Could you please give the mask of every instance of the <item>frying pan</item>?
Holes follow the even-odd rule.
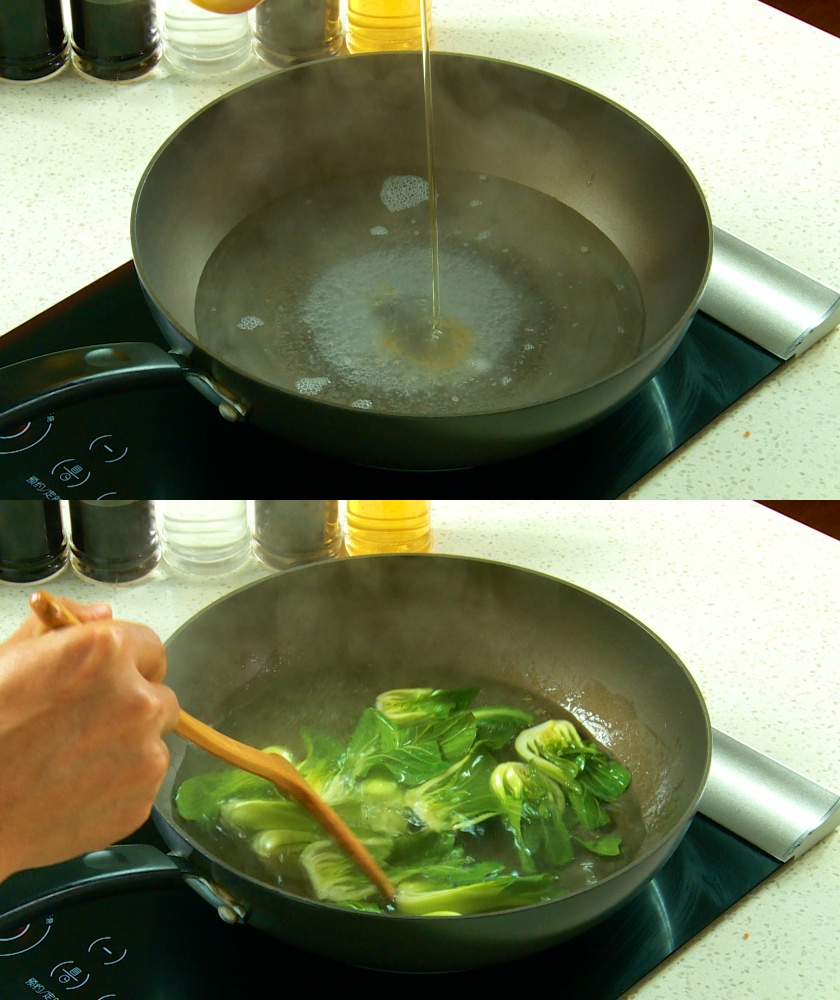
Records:
[[[645,831],[629,863],[597,883],[551,901],[506,911],[455,917],[415,917],[352,911],[294,896],[247,869],[225,845],[207,844],[174,810],[172,797],[182,778],[219,766],[175,736],[169,738],[171,763],[155,807],[154,822],[188,874],[227,919],[239,919],[298,948],[367,968],[429,972],[487,965],[535,952],[573,937],[623,905],[649,881],[677,847],[696,810],[711,760],[710,726],[704,703],[692,678],[675,654],[637,620],[595,595],[552,577],[502,563],[447,555],[386,555],[345,558],[293,569],[231,593],[194,616],[167,642],[168,678],[185,709],[238,739],[258,746],[290,741],[304,724],[339,735],[381,689],[475,683],[490,698],[530,699],[549,712],[565,709],[631,771]],[[92,867],[101,876],[101,851]]]
[[[186,377],[230,419],[244,418],[304,447],[358,463],[389,468],[450,469],[496,461],[541,449],[584,428],[622,403],[656,372],[677,346],[698,305],[711,263],[712,229],[705,199],[693,175],[673,148],[638,118],[595,92],[547,73],[499,60],[439,52],[431,54],[441,245],[441,306],[458,324],[431,356],[412,332],[430,268],[428,198],[415,192],[427,173],[421,59],[419,54],[390,52],[341,57],[301,65],[246,85],[205,108],[179,128],[157,153],[139,183],[131,218],[133,255],[140,283],[172,353],[148,344],[115,344],[54,356],[32,376],[29,361],[0,373],[0,423],[10,423],[86,393]],[[397,267],[388,253],[394,244],[406,250]],[[397,193],[396,203],[382,194],[389,183]]]
[[[675,848],[697,806],[710,762],[710,724],[697,688],[674,654],[638,622],[599,598],[550,577],[506,565],[456,556],[360,556],[317,564],[251,586],[205,610],[170,640],[170,680],[187,710],[258,746],[278,741],[278,717],[323,728],[355,718],[376,692],[392,687],[435,686],[468,680],[488,692],[501,689],[544,698],[570,712],[632,770],[647,833],[633,862],[595,886],[551,902],[501,913],[453,918],[405,918],[354,912],[292,897],[234,869],[222,852],[199,847],[216,883],[247,909],[252,923],[290,943],[367,967],[430,971],[493,962],[538,949],[575,934],[626,901],[650,877]],[[173,812],[172,793],[181,775],[190,773],[196,758],[178,741],[171,742],[172,764],[157,804],[164,839],[174,832],[195,845],[195,836]]]

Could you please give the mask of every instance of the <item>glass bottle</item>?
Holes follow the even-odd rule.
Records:
[[[74,64],[85,75],[108,81],[126,81],[142,76],[154,67],[160,59],[161,51],[154,0],[69,0],[72,25],[72,47]]]
[[[69,57],[69,43],[63,20],[61,0],[0,0],[0,77],[15,81],[30,81],[53,75],[65,65]]]
[[[205,575],[217,575],[232,571],[241,565],[250,554],[250,534],[245,500],[206,501],[202,500],[169,500],[157,502],[162,506],[161,534],[164,560],[179,571]]]
[[[335,556],[341,548],[342,537],[337,500],[255,500],[254,505],[254,551],[258,558],[269,567],[281,569],[294,565]]]
[[[183,71],[206,74],[228,72],[238,67],[248,58],[251,48],[251,25],[248,13],[219,14],[197,6],[189,0],[158,0],[157,7],[164,56],[171,65]]]
[[[427,552],[432,548],[431,500],[347,500],[345,547],[349,555],[391,552]]]
[[[0,500],[0,580],[17,583],[25,583],[47,579],[61,570],[69,557],[59,501],[34,499],[30,500]]]
[[[271,66],[283,68],[295,63],[336,54],[341,47],[343,39],[343,28],[340,16],[339,0],[263,0],[254,10],[254,49],[258,56]]]
[[[157,564],[161,555],[155,519],[154,502],[145,500],[100,500],[96,501],[69,501],[71,525],[71,558],[73,566],[82,575],[101,582],[126,582],[145,577]]]
[[[432,41],[431,26],[431,0],[347,0],[347,48],[352,53],[388,50],[419,50],[422,46],[421,13],[425,13],[429,30],[429,45]]]

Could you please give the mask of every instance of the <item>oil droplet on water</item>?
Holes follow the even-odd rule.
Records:
[[[396,321],[385,336],[384,343],[387,348],[418,365],[440,370],[456,366],[466,358],[476,338],[476,333],[455,317],[441,317],[439,325],[433,328],[428,321],[414,320],[407,322]]]

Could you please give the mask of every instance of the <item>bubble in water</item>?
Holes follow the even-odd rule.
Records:
[[[351,406],[360,409],[371,409],[373,405],[372,400],[363,398],[352,401]]]
[[[397,212],[414,207],[429,199],[429,188],[428,181],[420,176],[412,175],[391,175],[384,182],[380,191],[380,200],[390,212]]]
[[[491,236],[491,231],[487,230],[483,230],[477,234],[476,239],[477,241],[481,241],[486,240]]]
[[[330,379],[326,377],[304,377],[296,381],[295,387],[299,393],[306,395],[316,395],[323,391],[330,383]]]
[[[589,253],[589,247],[587,246],[581,246],[580,249],[581,254],[585,254]]]
[[[501,382],[503,385],[507,385],[511,384],[513,380],[511,376],[506,376],[501,377]]]
[[[245,330],[253,330],[264,325],[264,321],[259,317],[252,315],[248,315],[242,317],[236,325],[238,329]]]
[[[381,226],[375,226],[370,228],[370,233],[375,236],[383,236],[388,235],[389,231],[387,227]]]
[[[469,202],[469,206],[472,207],[480,207],[482,203],[480,199],[474,199]]]

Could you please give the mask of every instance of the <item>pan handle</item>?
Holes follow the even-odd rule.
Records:
[[[126,342],[84,347],[45,355],[0,368],[0,424],[17,424],[52,411],[59,405],[66,405],[82,399],[127,388],[150,388],[196,374],[191,364],[183,355],[168,352],[151,343]]]
[[[86,854],[66,862],[13,875],[0,884],[0,927],[21,926],[43,917],[59,906],[89,898],[98,897],[123,889],[139,889],[184,880],[184,873],[177,860],[148,844],[124,844]]]
[[[222,920],[228,923],[237,923],[247,919],[247,911],[224,890],[199,873],[182,857],[165,853],[152,845],[141,843],[127,843],[88,853],[65,862],[13,875],[0,884],[0,933],[4,928],[19,927],[37,921],[63,906],[124,891],[156,888],[181,884],[188,886],[216,909]]]
[[[236,421],[247,416],[247,407],[205,373],[193,366],[187,356],[176,351],[166,351],[152,343],[123,342],[78,348],[33,358],[0,369],[0,426],[17,425],[40,415],[52,412],[57,406],[127,388],[154,388],[183,378],[214,404],[227,421]]]

